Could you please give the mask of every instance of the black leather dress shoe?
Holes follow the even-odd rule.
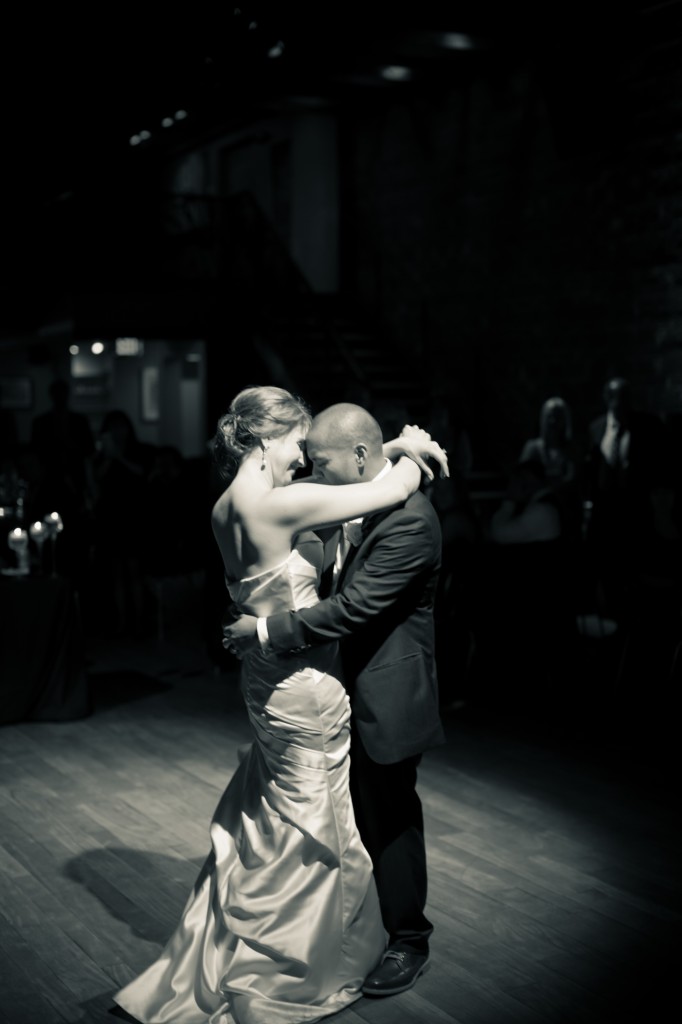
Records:
[[[407,951],[388,949],[383,955],[381,964],[366,978],[361,990],[367,996],[385,996],[400,993],[412,987],[420,976],[425,970],[429,961],[428,955],[413,953]]]

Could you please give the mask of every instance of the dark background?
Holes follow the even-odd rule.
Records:
[[[476,467],[506,467],[535,428],[540,403],[558,392],[572,405],[577,433],[600,408],[604,377],[617,372],[633,380],[639,405],[665,415],[678,414],[682,395],[680,344],[680,52],[679,3],[641,3],[557,5],[540,15],[524,5],[422,4],[401,15],[350,4],[241,4],[196,29],[105,14],[97,25],[47,16],[37,25],[7,23],[3,58],[3,290],[0,325],[4,349],[67,314],[75,337],[203,337],[209,363],[207,434],[237,386],[268,373],[253,355],[253,333],[260,332],[282,357],[291,380],[315,406],[337,397],[357,379],[381,397],[394,398],[423,419],[433,385],[447,392],[470,428]],[[277,202],[279,223],[258,223],[215,184],[212,196],[194,199],[201,225],[181,238],[167,227],[168,167],[222,137],[299,113],[304,103],[319,102],[338,128],[338,269],[334,293],[315,291],[286,247],[286,186]],[[330,323],[355,360],[328,360]],[[395,64],[411,68],[411,81],[386,83],[376,69]],[[470,49],[449,49],[437,41],[442,32],[469,34]],[[189,116],[166,131],[158,128],[161,118],[180,108]],[[147,124],[152,138],[133,148],[127,139]],[[352,353],[353,335],[366,339],[365,353]],[[279,59],[266,55],[281,39],[285,46]]]

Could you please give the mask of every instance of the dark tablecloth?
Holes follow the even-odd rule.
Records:
[[[84,658],[82,626],[77,596],[70,581],[66,578],[33,576],[20,578],[1,576],[0,581],[0,723],[23,721],[56,721],[82,718],[92,711]]]

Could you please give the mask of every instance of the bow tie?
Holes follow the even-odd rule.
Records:
[[[362,524],[362,520],[357,521],[351,521],[343,524],[343,531],[346,541],[351,545],[356,547],[360,545],[363,539]]]

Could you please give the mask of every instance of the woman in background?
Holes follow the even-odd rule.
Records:
[[[581,485],[580,480],[581,456],[574,443],[571,410],[564,398],[555,396],[546,400],[541,407],[539,421],[539,435],[526,441],[520,454],[519,463],[540,463],[544,470],[544,481],[554,494],[561,519],[561,533],[567,541],[576,542],[580,536],[582,514]]]

